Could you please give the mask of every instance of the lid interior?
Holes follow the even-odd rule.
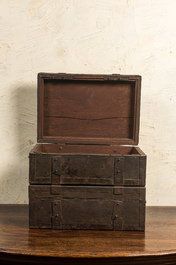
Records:
[[[77,75],[77,79],[75,75],[59,74],[39,74],[38,91],[38,142],[58,143],[99,144],[137,144],[139,131],[139,112],[140,90],[140,76],[124,76],[107,76],[103,78],[97,76]]]

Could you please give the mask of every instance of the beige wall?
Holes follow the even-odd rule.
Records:
[[[140,139],[139,146],[148,154],[147,177],[147,205],[176,205],[176,60],[176,0],[170,0],[56,0],[0,0],[0,127],[0,147],[0,203],[28,203],[28,153],[36,142],[36,76],[38,72],[95,73],[141,74],[143,78],[142,89]]]

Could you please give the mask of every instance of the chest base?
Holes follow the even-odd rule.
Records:
[[[29,199],[30,203],[29,206],[30,228],[40,228],[63,229],[69,229],[114,230],[139,230],[143,231],[145,227],[145,188],[143,187],[95,186],[72,186],[50,185],[31,185],[29,188]]]

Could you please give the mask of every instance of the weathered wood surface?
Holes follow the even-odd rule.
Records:
[[[38,76],[38,142],[67,143],[95,143],[100,144],[104,143],[129,144],[138,144],[139,126],[140,94],[141,76],[98,75],[50,74],[40,73]]]
[[[30,204],[29,208],[30,224],[30,228],[41,228],[64,229],[85,229],[108,230],[144,230],[145,226],[145,188],[140,187],[136,188],[132,187],[106,186],[77,186],[47,185],[30,185],[29,190],[29,198]]]
[[[6,265],[7,264],[27,265],[32,264],[54,264],[71,265],[84,264],[99,265],[105,264],[109,265],[122,264],[150,264],[157,265],[176,264],[176,207],[147,207],[146,216],[146,228],[145,232],[127,231],[100,231],[70,230],[28,229],[28,205],[0,205],[0,264]]]
[[[130,154],[116,155],[116,147],[113,147],[114,153],[109,155],[101,154],[98,155],[94,154],[74,154],[74,147],[77,148],[74,144],[71,148],[70,152],[73,152],[73,154],[53,154],[38,152],[34,152],[29,155],[30,163],[29,180],[30,184],[65,184],[72,185],[70,184],[87,185],[110,185],[133,186],[145,186],[146,170],[146,156],[137,154]]]

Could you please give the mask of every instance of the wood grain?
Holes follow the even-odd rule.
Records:
[[[51,80],[45,80],[44,99],[44,116],[52,116],[56,117],[60,116],[65,117],[73,117],[79,119],[86,119],[84,120],[93,119],[106,119],[112,117],[130,117],[134,115],[134,96],[135,94],[134,83],[126,82],[128,83],[122,82],[115,83],[109,82],[99,82],[77,81],[71,82]]]
[[[43,116],[44,130],[43,132],[45,136],[59,136],[57,135],[66,137],[70,136],[75,137],[101,137],[124,138],[133,138],[133,133],[134,100],[134,95],[135,91],[133,85],[135,84],[121,82],[117,83],[113,83],[103,82],[105,83],[82,81],[67,81],[45,80],[44,99],[44,111]]]
[[[101,120],[93,119],[92,120],[76,119],[71,117],[67,118],[59,117],[44,117],[44,135],[47,136],[51,136],[55,139],[58,135],[58,131],[59,132],[59,136],[64,138],[69,137],[78,137],[78,133],[80,138],[82,138],[86,137],[90,139],[90,143],[92,137],[101,138],[125,138],[132,139],[133,135],[131,131],[131,128],[133,124],[133,119],[129,117],[130,118],[119,118],[99,119]]]
[[[176,264],[176,207],[147,207],[146,222],[146,228],[145,232],[126,231],[82,231],[78,230],[72,231],[29,229],[28,226],[28,205],[0,205],[0,260],[1,264],[60,264],[111,264]]]
[[[140,76],[121,76],[105,75],[97,76],[61,74],[39,74],[38,83],[38,142],[54,142],[89,143],[110,143],[137,144],[139,131],[140,91]]]

